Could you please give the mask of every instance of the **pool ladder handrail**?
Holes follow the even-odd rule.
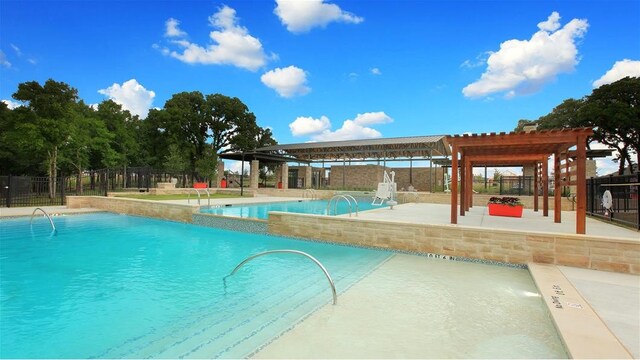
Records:
[[[311,200],[315,200],[318,199],[318,196],[315,190],[316,189],[308,188],[303,191],[303,196],[302,194],[303,199],[307,199],[307,195],[309,195]]]
[[[52,228],[52,232],[56,232],[56,228],[50,215],[43,209],[39,207],[36,207],[32,213],[30,221],[30,225],[32,225],[33,219],[33,218],[38,210],[40,210],[48,219]]]
[[[231,273],[223,278],[223,282],[226,290],[226,278],[231,276],[235,274],[243,265],[252,260],[258,257],[270,254],[277,253],[291,253],[301,255],[306,257],[313,261],[323,272],[327,279],[331,287],[332,293],[333,305],[337,305],[337,295],[335,285],[330,275],[324,266],[314,257],[302,251],[294,250],[282,249],[284,250],[273,250],[267,251],[252,255],[247,258],[241,262],[235,267]]]
[[[210,193],[207,188],[203,188],[203,189],[206,193],[207,194],[208,206],[210,206]],[[200,205],[200,198],[201,198],[199,189],[194,188],[190,188],[193,190],[197,193],[198,197],[198,205]],[[188,195],[188,205],[190,202],[190,196],[191,192],[189,192]]]
[[[349,215],[351,218],[352,212],[352,205],[356,205],[355,206],[355,215],[358,216],[359,208],[357,200],[351,195],[347,194],[337,194],[332,197],[327,204],[327,215],[331,215],[330,212],[331,204],[334,203],[334,215],[337,215],[337,206],[340,199],[344,199],[348,203],[349,209]],[[353,204],[352,204],[351,200],[353,200]]]

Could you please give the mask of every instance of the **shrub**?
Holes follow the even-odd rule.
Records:
[[[523,204],[518,197],[491,197],[489,200],[489,204],[499,204],[511,206],[522,206]]]

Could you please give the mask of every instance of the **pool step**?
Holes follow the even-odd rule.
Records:
[[[189,343],[192,339],[201,336],[208,336],[208,339],[222,334],[226,336],[230,329],[224,329],[224,324],[228,324],[234,318],[238,319],[236,323],[246,319],[247,312],[253,311],[257,308],[266,307],[273,298],[284,295],[291,296],[309,283],[306,278],[316,273],[315,269],[307,269],[309,270],[297,273],[295,277],[295,283],[288,285],[271,287],[267,286],[259,286],[252,297],[254,301],[247,303],[234,300],[233,295],[240,296],[237,284],[229,284],[229,294],[222,304],[218,304],[217,308],[227,308],[223,313],[215,311],[213,306],[196,310],[196,314],[189,319],[179,323],[180,328],[162,329],[147,336],[142,337],[100,356],[113,358],[124,357],[156,357],[172,348],[182,348],[184,343]],[[195,346],[187,347],[182,352],[191,350]]]

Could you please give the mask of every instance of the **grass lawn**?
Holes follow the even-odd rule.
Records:
[[[166,194],[160,195],[128,194],[124,194],[120,195],[114,195],[117,197],[131,198],[135,199],[156,200],[158,201],[163,200],[184,200],[189,198],[189,194]],[[239,198],[239,195],[229,194],[211,194],[210,199],[230,198]],[[190,199],[197,199],[197,194],[191,194]],[[206,194],[201,195],[201,199],[207,199]]]

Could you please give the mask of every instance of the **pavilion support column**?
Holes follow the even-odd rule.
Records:
[[[561,172],[560,163],[560,151],[556,151],[554,154],[554,223],[561,223],[561,191],[560,170]]]
[[[313,182],[312,166],[306,166],[305,169],[305,180],[304,187],[307,188],[312,188]]]
[[[466,207],[466,184],[465,167],[466,169],[465,163],[466,159],[465,158],[464,152],[461,152],[461,163],[459,168],[460,172],[460,215],[463,216],[465,215]]]
[[[457,187],[458,180],[458,176],[457,172],[458,166],[458,151],[457,146],[453,145],[452,148],[452,164],[451,169],[452,169],[450,189],[451,195],[451,224],[457,224],[457,207],[458,185]]]
[[[538,190],[539,186],[539,180],[538,176],[539,168],[539,163],[535,161],[534,168],[534,175],[533,173],[534,181],[534,186],[533,184],[534,192],[534,212],[538,212],[539,208]]]
[[[288,179],[289,181],[288,172],[289,172],[288,165],[286,162],[281,164],[281,177],[282,189],[284,190],[288,189]]]
[[[259,185],[259,160],[252,160],[250,164],[250,188],[253,189],[258,189]]]
[[[577,158],[576,187],[576,234],[585,234],[586,230],[586,199],[587,201],[586,192],[586,136],[582,135],[578,136],[577,145]]]
[[[217,164],[216,179],[216,184],[214,184],[216,188],[221,186],[222,180],[225,177],[224,172],[224,162],[220,160],[219,159]]]
[[[548,215],[549,206],[548,197],[549,193],[548,188],[549,190],[548,177],[548,159],[545,155],[545,158],[542,164],[542,185],[543,189],[542,193],[543,199],[543,216],[547,217]]]

